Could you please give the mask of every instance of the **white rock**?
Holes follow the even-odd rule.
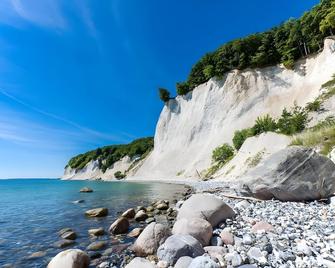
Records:
[[[47,267],[48,268],[86,268],[89,266],[90,260],[88,255],[84,252],[78,249],[68,249],[57,254],[50,262]]]
[[[156,268],[154,264],[153,264],[148,260],[143,258],[137,257],[133,259],[129,264],[124,267],[127,268]]]

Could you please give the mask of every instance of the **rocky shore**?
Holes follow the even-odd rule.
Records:
[[[118,267],[134,268],[149,267],[164,268],[169,267],[182,268],[187,267],[194,268],[239,267],[243,268],[260,267],[278,267],[282,268],[291,267],[335,267],[335,202],[334,197],[323,201],[305,202],[283,202],[275,200],[262,201],[252,198],[237,197],[229,198],[223,187],[216,190],[213,183],[195,183],[197,194],[190,189],[185,192],[183,199],[172,203],[165,200],[159,200],[144,207],[130,208],[111,224],[109,230],[97,229],[88,231],[93,237],[109,231],[111,240],[129,238],[127,242],[108,247],[106,243],[98,240],[89,245],[86,250],[70,249],[61,252],[49,263],[48,268],[66,268],[97,267],[101,268]],[[101,208],[86,212],[88,216],[97,217],[106,215],[106,211]],[[72,230],[64,230],[60,235],[65,241],[75,239],[75,235]]]

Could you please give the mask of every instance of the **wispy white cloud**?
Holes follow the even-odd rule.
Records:
[[[0,89],[0,93],[5,96],[17,103],[22,105],[31,110],[37,113],[52,119],[59,121],[68,125],[78,130],[83,133],[86,137],[88,136],[92,138],[103,140],[111,142],[127,142],[129,139],[124,134],[116,135],[109,134],[98,131],[81,125],[73,121],[69,120],[65,118],[49,112],[45,111],[26,102],[25,102],[9,93],[5,91]]]
[[[24,21],[41,26],[59,29],[63,29],[67,27],[67,23],[61,9],[60,1],[54,0],[31,0],[27,1],[19,0],[1,0],[0,7],[0,21],[4,22],[13,26],[20,26],[23,20]]]

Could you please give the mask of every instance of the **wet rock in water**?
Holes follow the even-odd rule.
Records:
[[[159,246],[163,244],[169,235],[171,235],[170,229],[166,226],[153,222],[146,227],[137,239],[132,247],[132,249],[136,254],[138,256],[146,256],[155,254]]]
[[[157,255],[160,260],[164,260],[170,265],[174,265],[179,258],[183,256],[189,256],[193,258],[204,254],[204,250],[200,242],[193,237],[189,235],[172,235],[166,239],[165,243],[160,246],[157,251]]]
[[[187,234],[192,236],[198,240],[203,246],[205,246],[209,245],[209,242],[212,236],[213,229],[212,228],[211,224],[207,221],[203,219],[199,218],[190,218],[192,219],[180,218],[182,219],[176,221],[173,227],[172,233],[175,234]]]
[[[80,199],[82,200],[76,200],[71,203],[77,204],[86,202],[85,201],[85,200]]]
[[[68,249],[70,250],[63,251],[57,254],[50,262],[47,267],[48,268],[85,268],[89,267],[90,260],[88,255],[84,252],[82,250],[76,249]]]
[[[143,206],[139,206],[136,208],[136,212],[138,212],[142,210],[145,212],[146,212],[146,208]]]
[[[106,208],[94,208],[96,209],[91,209],[86,211],[85,214],[88,217],[104,217],[108,215],[108,209]]]
[[[92,251],[97,251],[102,249],[106,247],[107,246],[107,242],[105,241],[95,241],[88,245],[87,250]]]
[[[220,199],[212,195],[202,194],[194,194],[188,199],[184,202],[180,209],[178,213],[177,220],[184,218],[188,219],[193,218],[201,218],[206,220],[214,227],[220,223],[235,216],[235,212],[224,202]]]
[[[54,242],[54,246],[58,248],[64,248],[74,244],[76,242],[73,240],[68,240],[64,239],[59,241],[55,243]]]
[[[200,256],[195,258],[194,258],[190,264],[189,268],[190,267],[195,268],[220,268],[220,265],[211,259],[210,257],[206,256]]]
[[[148,260],[144,258],[137,257],[133,259],[129,264],[124,267],[126,268],[155,268],[155,265]]]
[[[43,257],[47,254],[46,253],[45,251],[37,251],[39,252],[35,252],[31,254],[28,258],[29,259],[35,259]]]
[[[115,235],[119,234],[123,234],[128,232],[129,226],[129,222],[127,218],[121,217],[112,223],[109,229],[109,232]]]
[[[270,199],[274,198],[284,201],[308,201],[321,199],[330,197],[335,191],[335,164],[329,159],[315,152],[313,149],[295,146],[291,146],[280,151],[272,155],[255,168],[249,171],[241,180],[242,187],[246,193],[261,199]]]
[[[269,232],[274,231],[274,227],[270,224],[266,222],[262,221],[260,221],[253,225],[252,230],[252,232],[256,233],[259,232]]]
[[[105,234],[104,228],[100,227],[102,228],[97,228],[88,230],[89,235],[96,236],[100,236],[104,235],[104,232]]]
[[[144,210],[141,210],[137,212],[135,216],[135,220],[138,221],[143,221],[147,219],[148,217],[148,216]]]
[[[130,219],[134,218],[136,213],[135,214],[135,209],[131,208],[127,210],[122,214],[122,218],[123,217]]]
[[[184,257],[180,257],[177,261],[174,267],[175,268],[189,268],[192,261],[194,259],[188,256],[182,256]]]
[[[137,237],[142,233],[143,229],[144,228],[136,227],[138,228],[134,228],[128,235],[130,237],[136,238]]]
[[[88,187],[84,187],[80,189],[80,192],[85,193],[89,193],[93,192],[93,189],[92,189]]]
[[[65,233],[69,232],[73,232],[74,231],[70,228],[65,228],[61,229],[58,233],[60,237],[61,236]]]
[[[148,224],[153,223],[151,222],[155,222],[155,218],[151,217],[147,219],[144,221]]]
[[[165,203],[161,203],[159,204],[155,207],[159,210],[167,210],[169,207],[169,205]]]
[[[75,240],[77,237],[76,233],[72,231],[69,231],[64,233],[60,236],[64,239],[69,240]]]
[[[228,231],[223,230],[220,234],[220,236],[222,240],[225,245],[234,245],[234,237],[232,233]]]
[[[148,206],[146,209],[147,212],[152,212],[156,209],[152,206]]]

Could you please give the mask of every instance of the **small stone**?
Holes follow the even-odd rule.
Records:
[[[106,241],[98,241],[91,243],[87,248],[87,250],[96,251],[100,250],[106,247],[107,243]]]
[[[45,251],[37,251],[39,252],[35,252],[31,254],[28,258],[29,259],[35,259],[43,257],[47,254],[46,253]]]
[[[263,255],[260,249],[256,247],[251,247],[247,253],[248,256],[250,261],[254,261],[253,260],[261,264],[267,264],[267,260]]]
[[[166,210],[170,207],[165,203],[161,203],[159,204],[155,207],[159,210]]]
[[[213,236],[210,241],[210,245],[213,246],[222,246],[223,244],[223,243],[222,239],[218,236]]]
[[[65,233],[74,231],[70,228],[65,228],[61,229],[58,233],[60,237],[61,236]]]
[[[249,234],[245,234],[243,237],[243,242],[242,240],[243,244],[248,245],[249,245],[253,244],[253,240],[251,236]]]
[[[180,257],[177,261],[174,267],[175,268],[189,268],[192,261],[194,259],[188,256],[182,256],[184,257]]]
[[[110,232],[115,235],[119,234],[123,234],[128,232],[129,226],[129,222],[127,218],[122,217],[113,222],[109,229],[109,233]]]
[[[77,237],[76,233],[72,231],[69,231],[64,233],[60,236],[64,239],[73,240],[75,240]]]
[[[169,266],[167,262],[165,261],[159,261],[157,264],[157,268],[168,268]]]
[[[61,240],[55,243],[54,246],[58,248],[64,248],[74,244],[75,243],[74,240],[68,240],[65,239]]]
[[[85,193],[89,193],[93,192],[93,189],[92,189],[88,187],[84,187],[80,189],[80,192]]]
[[[152,212],[156,209],[152,206],[148,206],[146,209],[147,212]]]
[[[148,224],[153,223],[151,222],[155,222],[155,218],[151,217],[147,219],[144,221]]]
[[[199,256],[195,258],[194,258],[189,266],[189,267],[196,268],[220,268],[220,265],[214,261],[208,256]]]
[[[143,258],[137,257],[133,259],[129,264],[124,267],[127,268],[155,268],[155,265],[150,262],[150,261]]]
[[[135,216],[135,220],[138,221],[143,221],[147,219],[148,217],[148,216],[144,210],[141,210],[137,212]]]
[[[266,222],[262,221],[259,222],[257,222],[254,226],[253,224],[252,231],[253,232],[255,233],[260,232],[270,232],[274,231],[274,227],[270,224]]]
[[[127,210],[122,214],[122,218],[123,217],[130,219],[134,218],[136,213],[135,214],[135,209],[131,208]]]
[[[242,264],[242,259],[240,255],[236,252],[231,252],[233,253],[227,253],[225,256],[226,261],[232,265],[234,267],[238,266]]]
[[[87,210],[85,213],[86,216],[89,217],[104,217],[108,215],[108,209],[106,208],[94,208],[96,209]]]
[[[143,229],[144,228],[137,227],[139,228],[135,228],[127,235],[130,237],[136,238],[137,237],[142,233]]]
[[[301,240],[297,242],[297,249],[298,253],[301,253],[307,256],[311,256],[312,255],[312,251],[310,247],[307,244],[306,240]]]
[[[234,245],[234,236],[230,233],[232,232],[226,231],[222,231],[220,234],[220,236],[224,244],[229,245]]]
[[[91,235],[96,236],[100,236],[104,235],[105,232],[103,228],[102,227],[100,228],[92,229],[88,230],[88,233]]]

